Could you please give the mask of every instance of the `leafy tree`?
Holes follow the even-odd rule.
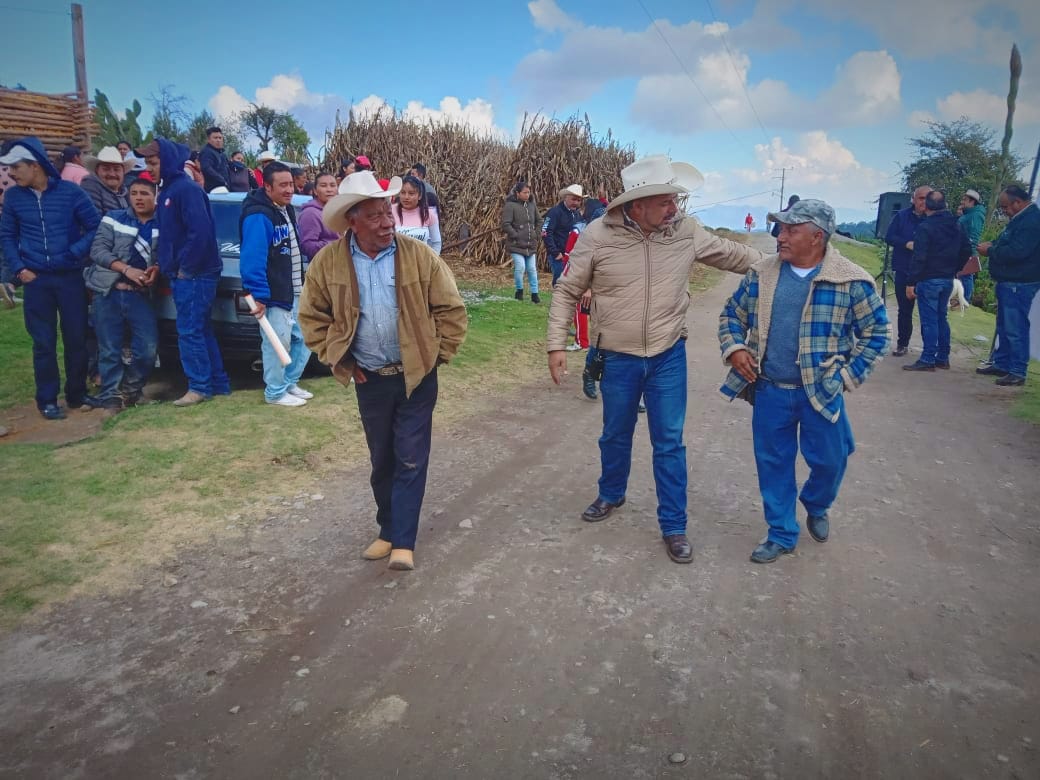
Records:
[[[953,122],[927,122],[928,131],[926,135],[910,139],[910,145],[916,148],[917,158],[902,168],[905,191],[909,192],[918,186],[929,185],[945,191],[949,201],[954,207],[966,189],[974,189],[984,195],[990,191],[993,183],[1005,169],[1000,148],[996,145],[993,131],[979,123],[963,117]],[[1023,158],[1010,152],[1007,170],[1020,170],[1024,164]]]
[[[210,112],[205,109],[191,118],[186,131],[186,138],[185,142],[191,149],[200,150],[207,142],[206,130],[212,126],[220,126],[224,138],[224,151],[229,157],[234,150],[244,151],[240,128],[234,120],[219,120]]]
[[[95,120],[100,130],[100,134],[95,140],[95,144],[99,150],[103,146],[114,146],[121,140],[126,140],[135,148],[151,138],[143,135],[138,119],[142,110],[140,102],[135,99],[132,104],[131,108],[126,109],[124,118],[120,118],[115,112],[106,94],[99,90],[95,90]]]
[[[181,142],[185,142],[185,134],[183,128],[191,119],[186,108],[188,100],[186,96],[175,93],[173,85],[160,85],[157,93],[153,93],[148,97],[153,106],[153,117],[151,131],[152,136],[165,138]]]
[[[269,150],[271,141],[274,136],[274,127],[281,117],[281,113],[272,108],[255,104],[250,104],[250,108],[240,113],[237,118],[239,123],[254,134],[258,138],[260,145],[260,152]]]
[[[282,159],[293,162],[304,163],[308,161],[309,157],[308,148],[310,144],[309,135],[294,117],[287,113],[282,113],[273,126],[273,137],[276,152]]]

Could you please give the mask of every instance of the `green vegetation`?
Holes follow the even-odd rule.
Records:
[[[0,445],[0,622],[9,623],[34,606],[62,596],[79,583],[117,582],[135,565],[159,562],[176,544],[197,542],[264,513],[278,493],[317,492],[328,472],[364,462],[368,456],[352,391],[329,377],[303,381],[316,397],[308,406],[291,412],[293,425],[284,425],[285,413],[263,404],[262,389],[243,390],[187,410],[161,404],[137,407],[110,419],[95,437],[64,446],[6,443]],[[506,388],[547,378],[544,343],[548,296],[542,306],[513,302],[511,289],[467,289],[471,331],[456,361],[440,371],[441,397],[437,412],[438,425],[482,411]],[[31,347],[18,309],[0,312],[0,345],[7,359],[0,378],[0,406],[32,403]]]

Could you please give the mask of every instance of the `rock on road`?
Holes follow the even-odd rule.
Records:
[[[821,777],[959,778],[1040,776],[1040,630],[1037,626],[1040,432],[1007,415],[1009,393],[972,374],[973,359],[957,354],[952,371],[907,375],[891,357],[847,400],[858,445],[832,518],[832,539],[821,546],[804,534],[797,553],[767,567],[747,559],[764,532],[751,447],[750,407],[717,396],[723,374],[715,336],[718,310],[738,279],[728,275],[717,288],[695,298],[690,314],[687,444],[692,566],[671,564],[658,537],[646,420],[640,419],[627,505],[604,523],[587,525],[578,516],[597,491],[600,405],[581,398],[576,363],[563,389],[544,382],[496,402],[497,411],[436,432],[415,573],[396,573],[357,558],[375,529],[366,468],[350,471],[236,538],[183,554],[174,569],[124,595],[74,601],[0,639],[0,777],[345,778]]]

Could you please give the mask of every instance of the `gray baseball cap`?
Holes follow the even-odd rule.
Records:
[[[833,208],[824,201],[812,199],[803,199],[794,204],[785,211],[773,212],[768,215],[771,220],[784,224],[797,224],[812,223],[830,235],[834,234],[836,229],[835,214]]]

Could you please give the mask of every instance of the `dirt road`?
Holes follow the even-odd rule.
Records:
[[[714,334],[717,312],[736,277],[697,299],[690,314],[688,450],[693,565],[670,564],[657,534],[645,422],[639,428],[627,506],[604,524],[585,524],[578,515],[595,494],[599,405],[580,398],[576,369],[562,390],[543,382],[499,403],[500,413],[437,434],[415,572],[401,574],[357,558],[373,534],[373,507],[364,470],[343,473],[318,496],[287,494],[282,512],[246,526],[238,537],[189,550],[124,596],[76,601],[0,640],[0,775],[13,777],[328,778],[637,778],[664,777],[776,778],[1032,778],[1040,776],[1040,581],[1037,577],[1040,432],[1007,416],[1008,393],[971,374],[973,359],[958,354],[952,371],[909,375],[891,358],[848,401],[858,444],[824,546],[803,535],[797,554],[757,567],[747,557],[764,533],[750,442],[750,408],[716,396],[723,375]]]

